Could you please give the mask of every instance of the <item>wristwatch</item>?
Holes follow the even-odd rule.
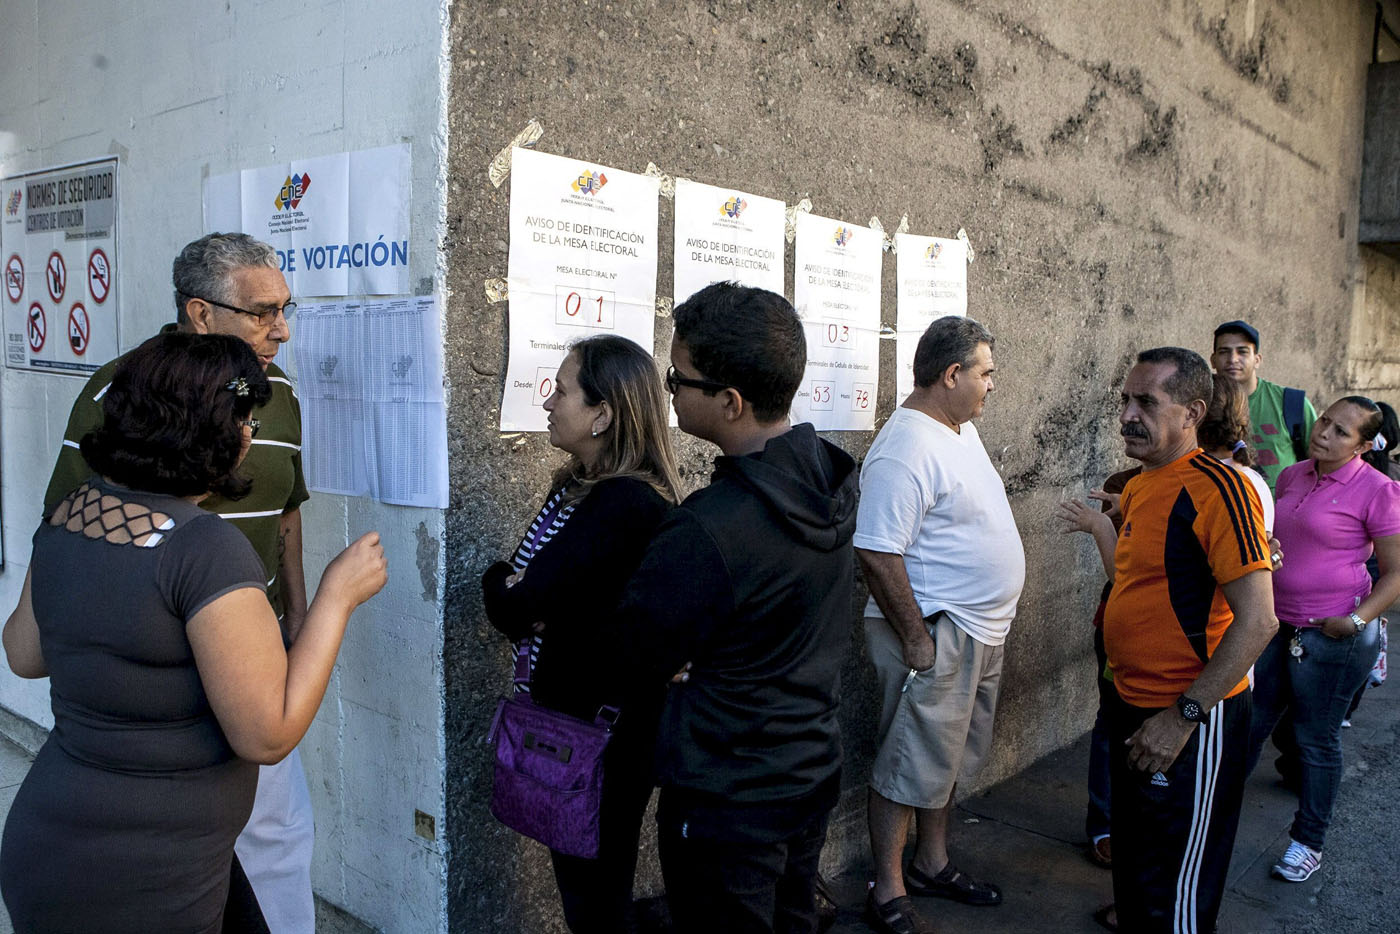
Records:
[[[1357,635],[1364,631],[1369,622],[1361,617],[1358,613],[1353,612],[1348,616],[1354,625]]]
[[[1176,705],[1181,716],[1184,720],[1200,723],[1208,722],[1209,713],[1202,708],[1200,703],[1182,694],[1176,701]]]

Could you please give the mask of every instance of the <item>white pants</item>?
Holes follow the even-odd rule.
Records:
[[[314,836],[314,818],[299,750],[295,749],[277,765],[261,765],[254,805],[248,823],[236,841],[235,851],[256,895],[271,934],[315,934],[315,915],[310,875]]]

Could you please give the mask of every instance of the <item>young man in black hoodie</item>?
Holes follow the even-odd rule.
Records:
[[[849,635],[854,575],[852,540],[859,492],[852,457],[818,437],[810,424],[790,426],[787,413],[806,366],[802,322],[782,295],[722,282],[698,292],[676,309],[668,384],[681,430],[720,446],[710,485],[690,496],[665,520],[626,592],[619,616],[619,655],[628,661],[630,678],[647,685],[663,683],[689,662],[688,678],[670,688],[658,734],[660,856],[674,923],[681,932],[815,932],[814,884],[828,817],[839,793],[838,677]]]

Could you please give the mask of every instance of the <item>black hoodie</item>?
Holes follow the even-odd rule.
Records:
[[[780,805],[827,790],[834,799],[841,758],[837,717],[838,683],[851,620],[854,579],[853,536],[858,496],[858,476],[852,458],[803,424],[769,441],[760,454],[717,457],[710,486],[692,495],[665,520],[627,588],[620,611],[622,656],[647,685],[667,680],[686,662],[692,662],[689,682],[670,687],[658,738],[659,785],[715,805]]]

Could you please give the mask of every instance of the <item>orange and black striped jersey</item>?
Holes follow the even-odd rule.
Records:
[[[1115,553],[1115,579],[1105,613],[1104,640],[1116,688],[1123,699],[1134,706],[1154,708],[1170,706],[1196,680],[1234,618],[1220,587],[1256,570],[1269,569],[1271,565],[1259,498],[1251,484],[1237,471],[1198,449],[1166,466],[1139,474],[1128,482],[1121,499],[1123,522]],[[1249,685],[1243,679],[1226,696],[1235,696]]]

